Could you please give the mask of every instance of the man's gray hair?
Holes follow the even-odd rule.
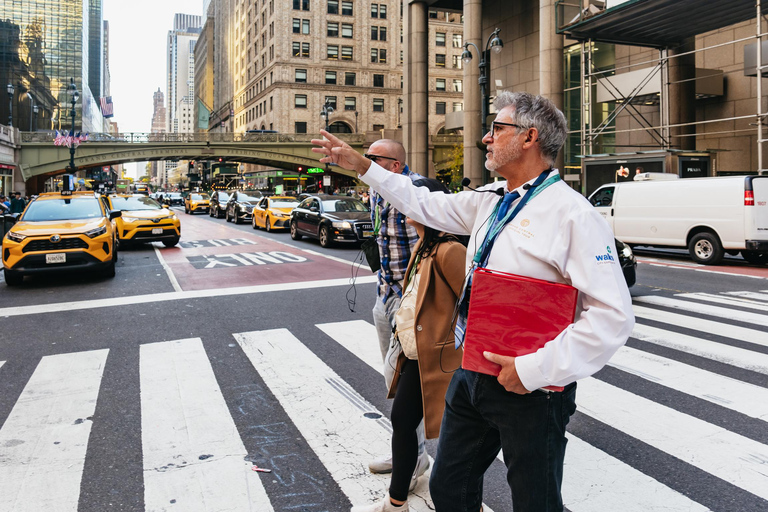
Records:
[[[547,98],[530,94],[526,92],[516,92],[504,91],[499,93],[494,102],[497,112],[506,107],[511,107],[515,110],[512,115],[515,123],[520,125],[523,129],[536,128],[542,156],[550,165],[554,164],[557,154],[564,143],[567,135],[567,122],[563,113]]]

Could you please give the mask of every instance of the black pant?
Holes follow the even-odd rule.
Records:
[[[407,500],[411,478],[415,470],[418,458],[418,443],[416,430],[423,417],[423,407],[418,360],[406,360],[402,366],[391,414],[391,419],[393,428],[392,445],[393,468],[389,492],[391,498],[401,501]]]

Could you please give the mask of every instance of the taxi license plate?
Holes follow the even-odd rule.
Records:
[[[46,264],[63,263],[67,262],[66,261],[66,253],[56,253],[52,254],[46,254]]]
[[[151,233],[154,235],[159,235],[163,234],[163,228],[152,228],[152,229]]]
[[[371,230],[365,230],[362,232],[363,236],[364,237],[372,237],[373,235],[373,231]]]

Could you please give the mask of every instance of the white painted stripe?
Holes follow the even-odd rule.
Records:
[[[5,361],[0,361],[0,367],[2,367],[5,363]]]
[[[571,512],[606,512],[610,511],[639,512],[657,511],[662,509],[666,512],[705,512],[710,510],[623,462],[592,446],[567,432],[568,443],[566,452],[562,491],[564,503]]]
[[[692,270],[698,272],[709,273],[729,276],[738,278],[767,279],[766,277],[737,273],[735,272],[719,271],[702,268],[695,268],[695,265],[690,265],[679,263],[669,264],[653,263],[649,263],[650,266],[671,268],[688,270]]]
[[[109,350],[102,350],[45,356],[40,361],[0,431],[0,511],[77,510],[82,475],[90,432],[104,366]]]
[[[615,510],[626,512],[644,512],[658,508],[659,503],[663,503],[667,512],[704,512],[706,508],[626,464],[568,433],[569,444],[566,451],[563,487],[563,496],[566,507],[573,512],[603,512]],[[377,371],[382,373],[381,357],[375,327],[367,322],[359,320],[316,325],[324,332]],[[501,451],[496,457],[503,462]]]
[[[110,307],[201,298],[229,296],[298,290],[314,289],[350,285],[349,278],[335,279],[251,286],[162,293],[110,298],[15,307],[0,308],[0,318],[5,317],[84,310],[106,307]],[[356,284],[365,284],[377,282],[377,275],[356,278]]]
[[[730,346],[704,339],[665,330],[640,324],[635,324],[631,337],[640,340],[671,348],[759,373],[768,374],[768,355]]]
[[[764,301],[768,301],[768,294],[764,293],[751,292],[747,291],[738,291],[734,292],[723,292],[727,295],[730,295],[749,298],[752,299]]]
[[[764,326],[768,326],[768,316],[764,315],[727,308],[698,303],[666,297],[647,295],[645,296],[632,297],[634,302],[638,302],[677,309],[744,322]]]
[[[720,295],[704,293],[686,293],[682,294],[676,294],[677,297],[706,301],[721,304],[732,307],[752,309],[764,312],[766,311],[766,305],[761,303],[744,298],[728,297],[724,297]]]
[[[765,469],[768,458],[768,446],[762,444],[696,418],[689,416],[593,378],[580,380],[577,395],[577,404],[581,412],[683,461],[764,499],[768,499],[768,474]]]
[[[142,436],[144,467],[145,506],[147,510],[166,510],[171,507],[186,511],[246,511],[261,512],[273,510],[259,476],[244,459],[247,454],[220,390],[200,338],[143,344],[140,349]]]
[[[391,424],[386,417],[345,382],[286,329],[273,330],[234,334],[235,338],[288,415],[353,505],[363,505],[381,498],[388,487],[390,475],[373,475],[367,468],[368,461],[390,451]],[[428,489],[428,478],[421,477],[415,490],[409,497],[409,505],[412,510],[421,512],[433,509]]]
[[[155,252],[160,263],[164,269],[175,292],[181,292],[182,289],[170,267],[166,262],[160,250],[156,245],[154,248]]]
[[[711,334],[719,336],[747,342],[763,346],[768,346],[768,335],[763,331],[737,326],[722,323],[681,314],[669,312],[662,310],[635,305],[633,309],[637,319],[642,322],[642,320],[651,320]]]
[[[667,387],[764,421],[768,421],[768,389],[720,375],[669,359],[628,347],[622,347],[611,359],[608,364],[613,367]]]

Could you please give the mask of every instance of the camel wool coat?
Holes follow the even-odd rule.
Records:
[[[460,242],[451,240],[437,244],[430,253],[420,261],[418,271],[420,279],[415,310],[415,320],[414,325],[420,375],[426,438],[438,438],[445,405],[445,395],[454,371],[460,367],[463,351],[454,349],[454,322],[452,323],[454,309],[460,295],[466,271],[466,249]],[[394,376],[387,398],[394,398],[405,356],[401,353],[398,359]],[[413,251],[406,275],[409,277],[421,244],[420,240]],[[403,289],[407,289],[407,277]]]

